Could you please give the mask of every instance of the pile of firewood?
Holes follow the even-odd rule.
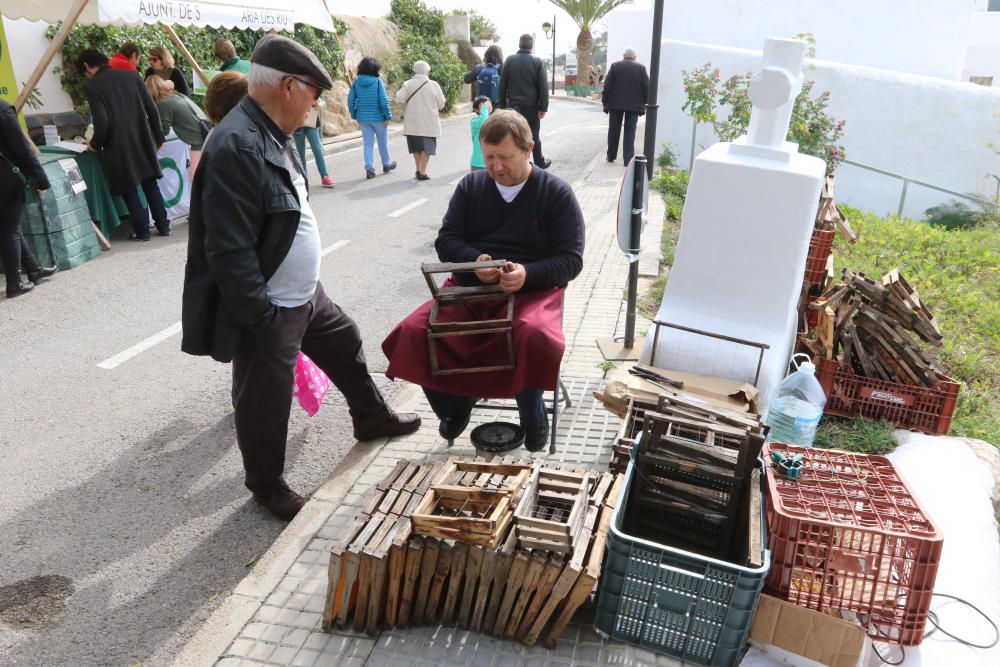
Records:
[[[897,269],[890,271],[877,283],[864,275],[845,269],[842,274],[842,281],[832,286],[808,307],[821,312],[815,339],[802,339],[803,343],[814,357],[834,359],[849,363],[857,375],[909,385],[930,387],[937,383],[936,350],[942,339],[936,320],[913,287],[904,280]]]
[[[452,459],[442,462],[401,462],[371,493],[362,510],[331,552],[323,626],[328,631],[336,625],[374,634],[382,627],[446,624],[534,644],[540,639],[551,649],[580,605],[590,596],[600,575],[611,516],[621,491],[624,477],[563,468],[539,462],[518,462],[509,457],[497,462]]]
[[[846,217],[834,200],[834,175],[828,175],[821,193],[820,202],[815,223],[815,228],[824,231],[839,231],[851,243],[856,243],[857,237]]]

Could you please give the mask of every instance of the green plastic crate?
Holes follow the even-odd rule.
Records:
[[[603,569],[598,588],[595,627],[609,637],[684,660],[714,667],[730,667],[737,664],[746,650],[746,642],[770,563],[771,553],[765,550],[763,567],[755,569],[721,561],[628,535],[621,530],[635,472],[635,462],[631,460],[626,473],[624,497],[612,515]],[[767,545],[766,522],[762,512],[760,523],[762,534],[761,544]]]

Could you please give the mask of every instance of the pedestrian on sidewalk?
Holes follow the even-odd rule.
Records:
[[[5,204],[0,209],[0,255],[6,275],[6,296],[12,298],[28,292],[41,280],[57,272],[57,267],[42,267],[28,247],[21,233],[20,226],[27,188],[33,188],[40,198],[42,191],[49,189],[50,184],[47,177],[19,123],[14,106],[0,98],[0,193],[0,200]],[[22,268],[28,278],[25,282],[21,280]]]
[[[142,52],[140,48],[136,43],[128,42],[123,44],[107,63],[110,68],[125,71],[130,71],[138,73],[138,68],[140,64]]]
[[[363,156],[367,180],[376,177],[374,165],[374,145],[377,138],[383,173],[388,173],[398,165],[392,160],[388,145],[388,124],[392,117],[387,91],[379,76],[382,65],[375,57],[366,56],[360,62],[357,69],[357,77],[350,87],[348,98],[348,108],[352,118],[359,123],[363,139]]]
[[[305,144],[308,139],[316,165],[321,177],[321,185],[325,188],[335,188],[335,183],[329,174],[324,154],[320,131],[321,127],[322,111],[324,104],[321,97],[309,112],[302,127],[296,129],[293,135],[303,168],[306,164],[306,155]]]
[[[626,165],[633,158],[636,129],[639,116],[644,115],[646,102],[648,97],[649,77],[644,65],[636,62],[637,54],[634,48],[625,48],[623,55],[623,59],[611,65],[605,78],[602,99],[604,112],[609,115],[607,162],[614,162],[617,156],[622,127],[624,122],[624,138],[622,142],[623,159]]]
[[[89,104],[94,130],[87,149],[98,153],[112,193],[122,197],[128,210],[133,230],[133,240],[150,241],[148,222],[150,212],[160,236],[170,236],[171,228],[163,198],[156,181],[163,175],[159,163],[158,150],[165,141],[157,108],[136,72],[111,69],[105,56],[93,49],[87,49],[77,57],[78,72],[88,79],[84,91]],[[142,187],[149,208],[142,206],[137,187]]]
[[[551,164],[551,160],[544,158],[540,136],[540,121],[547,113],[549,102],[547,75],[544,63],[537,57],[533,55],[534,39],[530,34],[523,34],[519,40],[519,51],[505,60],[501,77],[498,107],[514,109],[526,119],[531,130],[533,145],[534,165],[546,170]]]
[[[487,269],[453,275],[446,284],[467,286],[499,284],[504,293],[515,295],[513,322],[514,370],[435,375],[430,370],[427,330],[433,299],[420,306],[391,332],[381,346],[389,362],[386,377],[401,378],[420,385],[440,421],[439,434],[451,442],[465,430],[477,398],[515,398],[525,436],[524,447],[530,451],[543,450],[550,429],[542,400],[543,390],[556,390],[565,341],[562,329],[563,297],[566,285],[582,271],[585,236],[584,216],[570,185],[556,176],[531,165],[531,129],[524,118],[511,110],[497,110],[481,125],[480,136],[487,169],[466,175],[455,188],[434,246],[441,262],[468,262],[507,259],[506,271]],[[439,368],[502,365],[509,356],[504,336],[455,336],[435,341]],[[506,300],[450,305],[447,317],[451,321],[501,319],[507,314]]]
[[[159,113],[162,131],[165,136],[173,129],[179,139],[190,147],[190,174],[195,174],[210,123],[204,112],[193,101],[170,86],[169,82],[157,76],[150,76],[145,81],[145,86],[157,107]]]
[[[473,111],[475,115],[470,121],[471,137],[473,150],[470,160],[470,171],[485,170],[486,166],[484,161],[480,139],[480,131],[483,124],[489,117],[492,110],[492,102],[488,96],[483,95],[476,98],[473,103]]]
[[[497,104],[499,97],[499,86],[503,64],[503,55],[500,47],[495,44],[487,48],[482,64],[476,66],[466,74],[463,80],[465,84],[475,84],[475,97],[482,96],[489,97],[493,106]]]
[[[436,142],[441,133],[441,126],[439,114],[446,104],[446,99],[438,83],[429,78],[430,66],[426,61],[419,60],[414,63],[413,70],[414,76],[403,84],[396,94],[394,100],[403,107],[403,132],[406,137],[408,150],[413,157],[416,168],[416,179],[420,181],[428,181],[427,168],[430,157],[436,154]]]
[[[193,184],[182,312],[182,351],[232,363],[232,392],[237,440],[245,467],[245,483],[259,503],[281,519],[290,519],[304,506],[304,498],[290,489],[283,477],[287,434],[297,357],[301,350],[331,378],[348,403],[356,439],[365,440],[411,433],[421,424],[416,414],[397,414],[387,405],[368,371],[359,330],[354,321],[327,296],[320,281],[321,245],[316,215],[310,205],[304,170],[291,145],[291,133],[300,126],[322,92],[333,87],[332,79],[312,52],[285,36],[267,35],[258,42],[251,58],[248,96],[215,127]]]

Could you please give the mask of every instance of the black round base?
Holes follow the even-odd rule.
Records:
[[[498,421],[479,425],[471,431],[470,438],[476,449],[492,453],[504,453],[520,447],[525,438],[525,431],[520,425],[507,422]]]

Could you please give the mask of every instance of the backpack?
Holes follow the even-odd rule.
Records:
[[[498,98],[500,77],[496,65],[488,63],[483,65],[477,77],[477,96],[488,96],[492,101],[496,102]]]

